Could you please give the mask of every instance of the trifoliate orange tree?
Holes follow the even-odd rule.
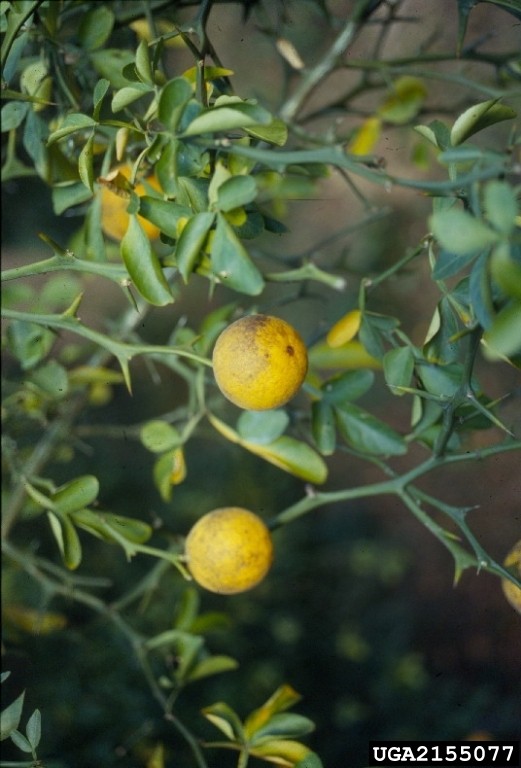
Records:
[[[266,703],[241,720],[229,703],[199,701],[204,717],[223,734],[216,742],[203,741],[199,722],[184,712],[183,695],[197,680],[235,668],[233,657],[210,652],[205,635],[212,615],[198,615],[192,580],[216,592],[234,593],[257,586],[278,556],[277,530],[322,507],[361,498],[393,496],[453,555],[456,580],[469,568],[502,578],[512,605],[518,605],[519,573],[495,560],[472,530],[472,511],[422,490],[422,478],[464,462],[486,461],[521,447],[514,425],[503,419],[502,406],[510,391],[489,397],[476,375],[477,360],[491,372],[504,362],[518,368],[521,358],[521,285],[518,139],[513,93],[520,74],[515,52],[502,45],[492,53],[465,34],[476,3],[459,0],[447,15],[443,40],[416,30],[409,50],[387,43],[417,21],[406,0],[361,0],[336,4],[334,14],[326,2],[117,2],[20,0],[2,4],[2,180],[9,192],[20,178],[39,179],[38,195],[48,197],[55,217],[78,222],[72,237],[42,232],[26,257],[6,263],[2,276],[5,356],[2,543],[8,580],[22,573],[42,594],[39,612],[15,590],[6,590],[5,617],[21,631],[60,629],[63,613],[78,602],[120,634],[171,729],[173,743],[184,746],[193,766],[208,768],[207,749],[235,749],[241,768],[252,758],[297,768],[319,768],[321,759],[301,741],[314,727],[307,717],[286,712],[300,697],[284,682]],[[233,444],[306,483],[300,499],[287,508],[246,510],[232,494],[226,503],[232,526],[223,533],[222,504],[193,509],[191,533],[155,526],[149,515],[128,515],[125,506],[106,509],[105,489],[93,472],[75,472],[75,452],[89,451],[89,423],[118,387],[128,402],[129,423],[116,436],[134,439],[154,460],[139,482],[175,507],[174,486],[193,483],[185,450],[193,439]],[[430,207],[416,237],[402,233],[403,253],[380,269],[354,267],[341,251],[348,239],[394,213],[393,200],[421,197]],[[298,255],[270,254],[270,241],[285,242],[285,214],[293,199],[318,200],[332,177],[350,203],[350,218],[324,230],[320,212],[312,213],[319,237]],[[423,281],[432,319],[420,336],[374,301],[380,289],[414,268]],[[185,588],[176,621],[149,632],[142,600],[168,570]],[[255,99],[259,69],[230,70],[234,49],[260,33],[272,52],[274,89]],[[40,739],[39,709],[25,722],[21,695],[3,713],[2,735],[36,760]],[[111,576],[105,553],[115,544],[130,562],[149,563],[106,599],[100,589]],[[380,470],[380,480],[361,484],[345,470],[345,487],[328,488],[330,461],[350,463],[352,456]],[[140,359],[148,364],[148,415],[139,424],[132,421],[134,373]],[[162,368],[176,380],[176,409],[156,408],[154,389]],[[393,135],[411,151],[399,163],[382,163],[382,141]],[[177,748],[160,743],[139,764],[166,767]],[[521,21],[516,3],[490,0],[491,12]],[[373,409],[371,393],[380,383],[386,392],[384,408]],[[400,424],[391,416],[397,397],[409,414]],[[309,51],[303,41],[314,23],[321,32]],[[32,200],[18,200],[20,229]],[[489,427],[490,439],[473,443],[474,432]],[[158,331],[153,338],[141,331],[149,317]],[[225,46],[215,42],[232,19]],[[57,279],[75,288],[60,295]],[[237,74],[250,88],[235,86]]]

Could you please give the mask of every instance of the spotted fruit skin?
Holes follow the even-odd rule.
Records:
[[[219,387],[227,399],[243,409],[259,411],[278,408],[287,403],[299,390],[307,373],[308,359],[306,346],[297,331],[287,322],[279,318],[261,314],[244,317],[231,324],[220,335],[214,348],[213,357],[214,376]]]
[[[195,581],[204,588],[215,593],[230,595],[244,592],[256,586],[264,579],[271,567],[273,560],[273,544],[270,532],[264,522],[255,513],[240,507],[223,507],[208,513],[198,520],[188,534],[185,544],[185,555],[188,568]]]

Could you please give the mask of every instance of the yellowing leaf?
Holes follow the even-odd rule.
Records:
[[[228,77],[234,74],[233,70],[221,67],[204,67],[204,80],[206,82],[224,77]],[[182,76],[190,82],[194,84],[197,82],[197,75],[199,68],[197,67],[192,67],[182,73]]]
[[[264,760],[286,768],[292,768],[307,756],[311,751],[307,746],[297,741],[281,739],[273,739],[261,745],[250,748],[251,754]]]
[[[172,470],[170,476],[170,481],[172,485],[177,485],[183,482],[187,472],[183,449],[178,447],[173,453],[172,460]]]
[[[371,153],[374,149],[380,137],[382,121],[379,117],[369,117],[364,122],[357,130],[353,138],[347,148],[349,153],[356,155],[366,155]]]
[[[334,349],[325,342],[320,342],[309,349],[308,353],[310,366],[326,369],[337,369],[350,370],[362,368],[378,369],[381,368],[381,363],[369,354],[358,340],[354,340]]]
[[[290,708],[302,698],[291,686],[284,684],[278,688],[272,696],[260,707],[249,714],[244,724],[245,732],[249,739],[272,718],[276,714]]]
[[[428,91],[422,81],[417,78],[409,76],[404,76],[395,81],[392,92],[385,100],[380,107],[378,111],[381,118],[386,121],[395,124],[404,124],[417,115],[424,101]]]
[[[146,768],[165,768],[165,760],[164,747],[163,743],[158,743],[154,748],[147,761]]]
[[[238,444],[245,449],[293,475],[312,483],[321,484],[327,479],[328,469],[322,458],[306,443],[284,435],[268,444],[259,444],[242,439],[236,431],[209,413],[209,419],[213,426],[229,441]]]
[[[136,34],[140,40],[145,40],[150,43],[154,38],[151,28],[147,20],[143,18],[131,22],[129,26]],[[169,35],[175,33],[176,29],[174,24],[163,19],[164,20],[157,20],[155,24],[157,35],[162,36]],[[174,34],[176,35],[164,41],[165,46],[170,47],[185,47],[185,42],[180,34]]]
[[[349,312],[333,325],[329,331],[326,338],[327,344],[332,348],[337,348],[352,340],[357,334],[361,324],[362,314],[360,310],[356,309]]]
[[[62,629],[67,625],[67,618],[62,614],[54,612],[33,609],[25,606],[13,604],[5,607],[3,611],[4,618],[16,627],[34,635],[44,635]]]

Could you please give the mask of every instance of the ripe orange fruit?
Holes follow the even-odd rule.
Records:
[[[102,184],[100,188],[101,206],[101,225],[103,233],[117,241],[122,240],[127,230],[129,222],[129,215],[127,211],[129,197],[125,192],[107,184]],[[144,218],[138,215],[138,219],[144,231],[151,240],[158,238],[160,233],[159,228]],[[131,166],[123,165],[115,169],[114,173],[118,172],[128,180],[131,176]],[[146,179],[146,183],[156,190],[161,191],[159,183],[155,176],[151,176]],[[138,183],[134,190],[139,197],[149,193],[143,183]]]
[[[229,400],[243,409],[254,410],[266,410],[280,407],[290,400],[301,386],[306,375],[308,363],[307,350],[300,336],[292,326],[280,318],[259,314],[244,317],[229,325],[218,338],[213,351],[213,366],[215,379],[221,391]]]
[[[188,534],[185,544],[185,553],[188,567],[194,579],[199,585],[212,592],[224,594],[234,594],[249,590],[261,582],[269,571],[273,560],[273,545],[271,535],[265,523],[253,512],[239,507],[223,507],[209,512],[197,521]]]

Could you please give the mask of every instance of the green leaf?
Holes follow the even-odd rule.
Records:
[[[418,125],[414,127],[414,130],[437,148],[443,150],[450,146],[450,132],[448,127],[442,122],[438,120],[434,120],[428,125]]]
[[[485,2],[489,2],[494,5],[500,8],[513,15],[517,19],[521,22],[521,9],[518,0],[484,0]]]
[[[17,729],[21,719],[25,694],[24,691],[20,696],[2,711],[0,717],[0,742],[11,736],[12,732]]]
[[[346,442],[360,452],[378,455],[402,455],[406,453],[407,446],[402,436],[389,426],[361,408],[351,403],[345,403],[342,407],[335,410],[338,427]]]
[[[486,332],[484,336],[484,340],[487,348],[491,353],[490,357],[504,356],[508,358],[521,354],[521,302],[513,300],[497,314],[491,326]]]
[[[218,189],[217,194],[217,208],[222,211],[229,211],[242,206],[246,205],[254,200],[257,194],[257,189],[255,179],[251,176],[235,176],[221,183]]]
[[[73,480],[65,484],[56,490],[51,496],[56,512],[62,515],[68,515],[92,504],[97,498],[99,491],[99,483],[96,477],[92,475],[84,475]]]
[[[436,260],[432,274],[433,279],[437,281],[446,279],[453,276],[459,272],[476,257],[475,253],[469,253],[459,256],[445,249],[441,249]]]
[[[76,183],[66,184],[52,189],[52,200],[54,213],[59,216],[66,210],[70,208],[83,203],[92,198],[92,194],[81,181]]]
[[[67,115],[61,123],[60,127],[51,133],[47,140],[47,145],[49,146],[53,143],[76,132],[90,128],[91,129],[97,125],[96,121],[92,118],[82,113],[72,113]]]
[[[203,709],[202,713],[206,718],[232,741],[240,743],[244,743],[244,732],[242,724],[236,713],[224,702],[218,702]]]
[[[140,520],[124,516],[107,513],[100,514],[88,509],[79,509],[71,514],[75,524],[92,534],[106,541],[119,543],[121,537],[130,542],[140,544],[146,542],[152,534],[152,527],[146,523]]]
[[[172,293],[163,273],[158,259],[152,249],[150,242],[135,215],[131,213],[127,231],[121,243],[121,254],[128,272],[134,284],[141,295],[146,301],[155,306],[163,306],[173,302]]]
[[[36,366],[39,362],[45,358],[50,351],[56,339],[55,334],[39,325],[18,320],[13,320],[9,325],[7,331],[7,341],[9,348],[12,353],[20,363],[23,370],[27,370]]]
[[[182,444],[181,437],[178,430],[167,422],[159,420],[153,420],[146,423],[142,428],[140,434],[141,441],[148,450],[154,453],[162,453],[171,449],[178,447]]]
[[[21,750],[28,753],[32,753],[32,749],[30,744],[26,737],[21,733],[16,730],[11,733],[11,739],[16,746]]]
[[[154,83],[153,73],[150,58],[149,47],[146,40],[141,40],[136,50],[135,65],[137,74],[141,81],[152,86]]]
[[[203,178],[192,178],[180,177],[178,180],[178,193],[177,202],[182,205],[186,205],[196,212],[206,212],[208,205],[208,180]]]
[[[145,542],[152,536],[152,527],[143,521],[125,516],[108,513],[103,513],[102,518],[105,530],[110,534],[113,531],[128,541],[133,543],[140,544]],[[79,514],[84,514],[87,510],[82,510]]]
[[[26,727],[26,735],[32,750],[36,750],[40,742],[41,736],[41,714],[39,710],[35,709],[28,721]]]
[[[380,361],[384,354],[384,347],[378,327],[372,321],[364,311],[358,335],[358,338],[369,355]]]
[[[441,246],[448,251],[459,256],[473,255],[487,248],[498,241],[499,235],[483,222],[465,211],[453,208],[435,213],[429,218],[429,225]]]
[[[79,156],[78,163],[78,169],[81,180],[87,189],[92,193],[94,192],[94,181],[93,158],[94,138],[94,134],[91,134]]]
[[[492,323],[495,314],[494,309],[490,282],[489,265],[489,259],[485,253],[476,260],[471,272],[469,284],[469,294],[472,308],[476,317],[483,328],[488,329]]]
[[[122,72],[127,65],[132,65],[134,61],[134,57],[132,51],[119,48],[109,49],[105,48],[99,51],[95,51],[90,54],[90,58],[93,65],[99,75],[109,80],[113,88],[118,89],[128,85],[129,82]]]
[[[336,432],[334,415],[334,411],[331,405],[324,399],[312,402],[312,432],[314,440],[321,454],[326,456],[334,454],[336,446]]]
[[[163,88],[159,99],[158,110],[158,116],[160,121],[169,129],[175,133],[180,119],[186,105],[192,96],[192,87],[185,77],[178,77],[169,81]]]
[[[260,106],[243,102],[239,102],[229,106],[215,106],[203,112],[186,127],[182,136],[193,136],[208,133],[215,133],[250,127],[259,124],[269,124],[272,119],[271,114]]]
[[[234,670],[239,666],[237,661],[231,657],[223,655],[214,655],[197,662],[188,675],[187,679],[193,681],[217,674]]]
[[[196,266],[200,256],[202,248],[214,221],[215,216],[213,212],[204,211],[193,215],[186,224],[182,231],[177,244],[175,255],[176,261],[179,271],[185,282],[187,282],[189,277],[194,270]]]
[[[30,376],[30,381],[49,397],[58,400],[64,398],[67,394],[69,390],[68,376],[66,369],[55,360],[51,360],[33,371]]]
[[[456,146],[462,143],[471,136],[489,126],[505,120],[515,118],[517,113],[511,107],[498,103],[498,99],[492,99],[475,105],[466,110],[455,121],[450,134],[452,146]]]
[[[410,346],[405,346],[390,350],[385,355],[383,359],[384,374],[386,382],[393,394],[400,395],[405,393],[399,390],[403,387],[409,387],[414,368],[414,355]]]
[[[271,122],[266,125],[256,125],[250,126],[245,129],[248,134],[258,139],[278,146],[282,146],[286,143],[288,134],[288,129],[285,123],[280,118],[273,118]]]
[[[83,14],[78,31],[79,40],[83,48],[88,51],[93,51],[104,46],[111,34],[115,19],[114,14],[110,8],[101,3],[98,7]]]
[[[107,93],[110,87],[110,83],[107,79],[103,78],[96,83],[93,94],[93,117],[97,122],[99,119],[100,113],[104,97]]]
[[[417,373],[427,391],[432,394],[437,396],[442,400],[447,400],[454,396],[461,384],[462,378],[462,368],[460,364],[439,365],[431,363],[421,363],[416,366]]]
[[[295,764],[293,768],[324,768],[323,764],[320,758],[317,754],[313,752],[309,752],[302,760]]]
[[[362,370],[350,371],[339,375],[331,379],[322,386],[323,399],[330,404],[341,406],[344,402],[358,399],[372,387],[374,380],[374,373],[368,369],[360,369]]]
[[[177,239],[178,235],[177,225],[181,218],[189,218],[193,215],[191,209],[186,206],[179,205],[174,202],[148,196],[142,196],[140,200],[139,214],[157,226],[160,230],[173,239]]]
[[[81,562],[82,556],[82,549],[78,534],[74,526],[69,517],[60,517],[58,518],[62,531],[62,554],[64,563],[68,569],[75,570]],[[51,515],[54,513],[48,513]]]
[[[151,87],[145,83],[136,82],[131,86],[125,86],[117,91],[112,98],[111,107],[112,111],[116,113],[143,96],[152,93],[153,91]]]
[[[508,236],[514,229],[516,224],[516,218],[518,211],[517,201],[513,189],[507,182],[494,180],[487,183],[484,189],[484,205],[486,216],[495,229]]]
[[[501,289],[505,295],[521,301],[521,259],[510,258],[510,249],[508,243],[502,242],[496,246],[492,252],[490,262],[490,269],[494,280]]]
[[[218,214],[215,234],[212,244],[211,258],[213,272],[222,284],[239,292],[249,295],[258,295],[263,291],[264,281],[262,274],[253,262],[232,228],[221,214]]]
[[[268,445],[260,445],[247,441],[241,441],[241,445],[248,450],[287,472],[295,476],[312,483],[321,484],[327,479],[327,467],[321,457],[307,444],[288,436],[282,436]]]
[[[273,714],[265,725],[256,730],[250,737],[250,743],[255,746],[269,739],[276,738],[292,738],[304,736],[314,730],[314,723],[308,718],[298,714],[284,712],[282,713]]]
[[[29,103],[17,101],[13,101],[4,105],[1,110],[1,131],[6,132],[13,130],[19,127],[25,118],[30,107]]]
[[[246,441],[262,445],[266,445],[271,443],[282,435],[289,423],[289,417],[284,410],[270,410],[262,412],[252,411],[244,411],[239,418],[237,426],[239,435]]]
[[[423,348],[423,353],[426,360],[433,363],[442,364],[455,362],[460,357],[460,349],[457,343],[453,339],[459,332],[460,326],[456,318],[451,302],[452,297],[446,296],[439,302],[434,312],[426,337]]]

